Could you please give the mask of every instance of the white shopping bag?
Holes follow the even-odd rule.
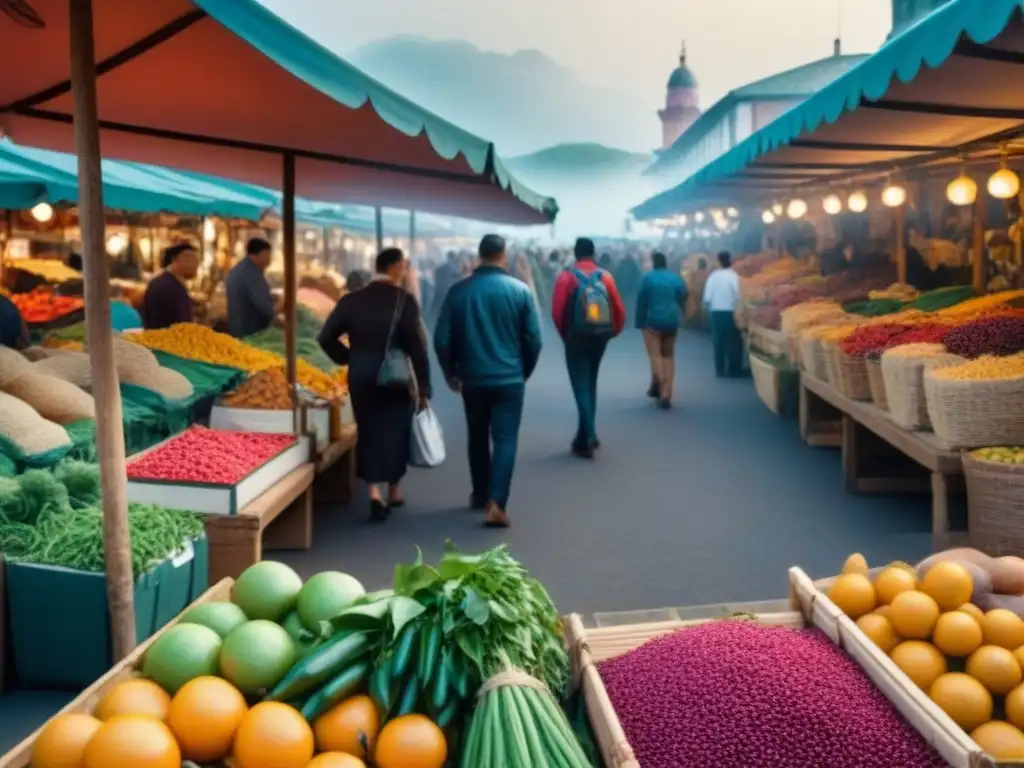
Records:
[[[443,433],[440,423],[430,406],[414,414],[411,433],[409,465],[422,468],[434,468],[440,466],[444,461],[446,456]]]

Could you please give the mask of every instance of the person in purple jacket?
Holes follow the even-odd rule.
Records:
[[[147,287],[142,300],[142,315],[144,328],[148,330],[164,329],[174,324],[193,322],[194,308],[185,283],[196,276],[199,264],[199,257],[195,247],[188,243],[180,243],[169,247],[164,252],[162,258],[163,272],[151,281]]]

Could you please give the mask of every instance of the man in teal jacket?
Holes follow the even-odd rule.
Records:
[[[675,369],[674,356],[676,340],[687,299],[687,286],[681,276],[668,269],[665,254],[655,252],[652,257],[653,269],[643,277],[638,295],[636,311],[636,326],[643,331],[645,344],[650,361],[652,373],[648,396],[658,400],[660,408],[667,409],[671,407]]]
[[[468,450],[472,486],[471,507],[485,510],[485,524],[494,527],[509,527],[506,509],[516,457],[526,382],[535,368],[542,346],[539,319],[534,298],[528,286],[507,273],[506,241],[497,235],[487,235],[482,239],[479,249],[480,264],[470,276],[452,286],[442,305],[434,336],[434,345],[441,368],[451,389],[462,394],[468,429]]]

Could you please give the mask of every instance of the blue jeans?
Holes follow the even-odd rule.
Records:
[[[473,499],[481,503],[495,502],[503,511],[507,505],[517,452],[518,437],[524,401],[525,384],[485,387],[466,387],[462,392],[468,430],[468,450]]]
[[[591,447],[597,442],[596,427],[597,381],[601,361],[608,343],[608,339],[587,339],[567,341],[565,346],[567,367],[573,393],[577,406],[579,418],[577,432],[572,445],[581,449]]]
[[[715,370],[717,377],[738,377],[743,375],[743,340],[735,324],[733,312],[729,311],[711,311],[710,318]]]

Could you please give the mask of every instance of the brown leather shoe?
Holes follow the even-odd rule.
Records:
[[[510,520],[507,514],[495,502],[488,502],[486,509],[484,520],[484,525],[488,527],[501,528],[506,528],[510,527]]]

